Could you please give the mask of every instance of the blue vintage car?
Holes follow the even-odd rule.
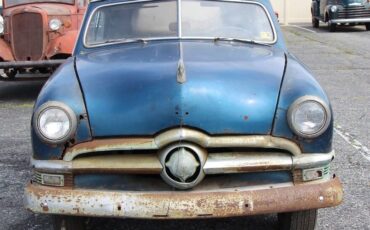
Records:
[[[276,17],[268,0],[245,1],[241,0],[174,0],[162,1],[140,0],[133,1],[115,0],[101,0],[90,4],[72,57],[56,71],[43,88],[35,104],[32,122],[32,135],[33,155],[31,160],[33,176],[25,191],[25,207],[36,213],[55,214],[55,229],[78,229],[83,227],[83,216],[160,219],[213,218],[278,213],[281,229],[314,229],[318,209],[339,205],[342,200],[342,184],[330,171],[330,163],[335,158],[332,145],[333,129],[333,116],[328,97],[307,69],[288,52]]]
[[[370,0],[312,0],[311,8],[312,20],[312,26],[318,29],[320,21],[328,23],[328,27],[330,32],[335,32],[338,25],[365,25],[366,30],[370,30]]]

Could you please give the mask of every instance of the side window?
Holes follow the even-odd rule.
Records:
[[[97,12],[91,20],[88,30],[89,37],[88,35],[87,40],[87,42],[90,43],[98,43],[102,41],[104,41],[104,30],[105,16],[104,12],[100,11],[98,12]]]

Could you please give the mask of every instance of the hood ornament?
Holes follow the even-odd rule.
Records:
[[[186,78],[185,67],[182,59],[180,59],[178,63],[177,74],[177,82],[181,84],[185,83],[186,82]]]

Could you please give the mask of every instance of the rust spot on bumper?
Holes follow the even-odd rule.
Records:
[[[276,188],[256,190],[246,190],[246,188],[241,188],[230,190],[204,191],[182,191],[160,192],[119,192],[95,190],[59,189],[32,184],[26,186],[25,201],[26,208],[34,212],[43,213],[111,217],[148,218],[176,219],[185,218],[200,218],[240,216],[273,213],[285,212],[329,207],[338,205],[342,202],[343,193],[342,186],[338,178],[334,178],[327,182],[316,184],[305,184]],[[39,204],[48,202],[48,211],[44,210]]]

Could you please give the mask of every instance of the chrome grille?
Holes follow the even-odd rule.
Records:
[[[342,19],[357,18],[366,18],[370,17],[370,8],[366,8],[365,6],[347,6],[349,7],[344,7],[344,8],[339,10],[338,13],[338,19]]]
[[[32,178],[32,181],[37,183],[42,184],[42,177],[40,172],[35,171]]]

